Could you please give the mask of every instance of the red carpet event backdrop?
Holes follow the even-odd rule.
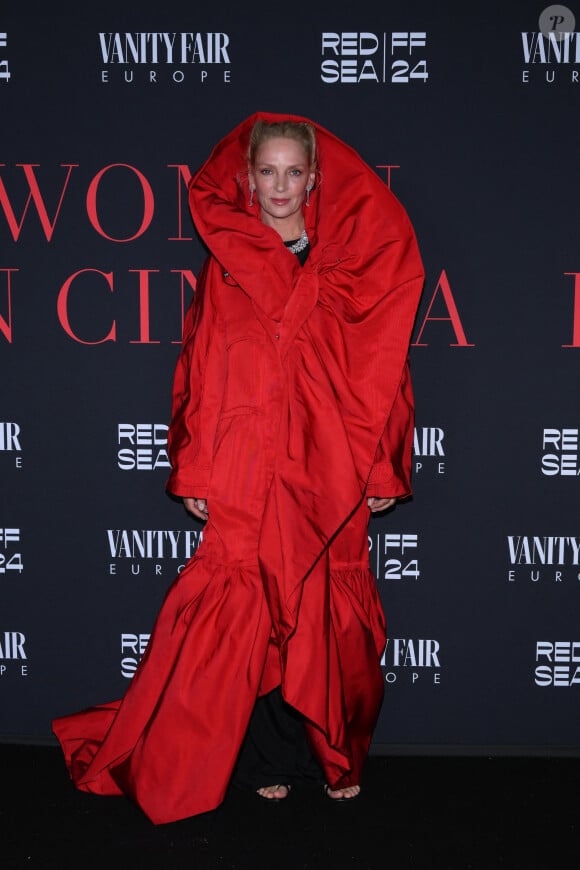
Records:
[[[217,141],[254,110],[289,112],[311,117],[351,144],[400,198],[416,229],[427,275],[410,355],[417,403],[413,499],[369,524],[369,551],[387,616],[389,638],[383,659],[385,698],[373,745],[376,752],[577,752],[580,741],[580,530],[578,506],[580,463],[580,279],[578,150],[580,81],[580,8],[525,2],[500,3],[316,2],[297,9],[269,4],[149,2],[109,11],[98,4],[71,14],[48,7],[36,18],[16,4],[0,14],[0,341],[2,372],[0,416],[0,735],[5,739],[46,741],[52,717],[122,695],[135,672],[165,590],[201,542],[203,527],[165,492],[171,384],[183,320],[204,255],[187,211],[186,183]]]

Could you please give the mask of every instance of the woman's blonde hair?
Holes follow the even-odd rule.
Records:
[[[293,139],[299,142],[304,149],[308,159],[309,167],[316,168],[316,139],[314,127],[307,122],[283,121],[269,123],[265,121],[259,120],[254,123],[250,136],[247,157],[249,166],[253,166],[258,148],[267,140],[280,137]]]

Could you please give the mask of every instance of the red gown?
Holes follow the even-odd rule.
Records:
[[[249,207],[243,159],[254,120],[280,120],[282,116],[260,113],[243,122],[219,144],[191,182],[189,203],[198,230],[209,251],[187,319],[175,379],[169,447],[173,468],[167,488],[176,495],[208,498],[209,516],[201,546],[169,590],[142,661],[123,700],[55,720],[54,727],[76,786],[91,793],[130,795],[154,823],[164,823],[210,810],[222,801],[257,697],[280,685],[284,698],[304,716],[308,738],[332,788],[358,784],[382,698],[383,684],[379,661],[385,640],[384,617],[368,561],[366,497],[408,495],[414,409],[406,358],[424,275],[414,235],[403,208],[378,177],[353,150],[316,124],[320,179],[303,211],[312,250],[303,268],[274,231],[259,220],[259,206]]]

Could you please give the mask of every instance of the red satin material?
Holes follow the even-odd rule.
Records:
[[[281,683],[284,698],[305,716],[309,739],[333,788],[358,783],[384,689],[378,660],[385,642],[384,618],[368,560],[366,495],[397,496],[409,494],[413,406],[406,356],[422,282],[422,268],[412,229],[401,205],[354,151],[321,127],[316,127],[321,177],[304,212],[312,249],[304,268],[283,246],[277,233],[260,222],[257,207],[249,208],[243,161],[250,129],[257,117],[275,121],[282,117],[261,113],[244,122],[218,145],[191,183],[190,203],[196,226],[210,250],[185,326],[183,350],[177,365],[169,446],[173,469],[167,488],[181,496],[207,497],[210,516],[201,547],[169,591],[158,618],[146,654],[123,701],[56,720],[53,724],[77,787],[100,794],[129,794],[156,824],[213,809],[223,798],[255,699]]]

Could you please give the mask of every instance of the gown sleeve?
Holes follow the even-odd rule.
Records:
[[[367,496],[387,498],[394,497],[405,497],[411,494],[411,472],[414,426],[414,402],[408,360],[405,365],[394,403],[379,443],[367,486]]]
[[[213,447],[216,429],[222,401],[224,377],[224,337],[223,328],[214,306],[208,274],[212,272],[207,260],[198,279],[194,299],[185,318],[182,349],[176,365],[172,397],[172,414],[168,437],[168,453],[172,468],[166,488],[175,496],[206,498],[211,474]]]

